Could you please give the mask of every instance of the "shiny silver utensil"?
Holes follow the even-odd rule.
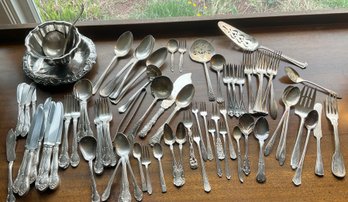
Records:
[[[197,102],[194,102],[192,105],[191,110],[195,117],[196,122],[199,135],[200,135],[201,139],[202,143],[201,141],[200,148],[202,149],[202,153],[204,161],[207,161],[207,159],[211,160],[212,158],[212,154],[210,153],[208,159],[208,153],[205,145],[203,141],[203,136],[201,128],[200,123],[198,116],[199,110],[200,110]]]
[[[189,160],[190,168],[193,169],[197,169],[198,166],[196,157],[195,157],[193,145],[193,140],[192,131],[191,129],[193,125],[192,116],[191,112],[189,110],[185,110],[183,114],[183,119],[182,121],[184,125],[187,130],[187,134],[189,139]]]
[[[75,83],[73,88],[73,92],[75,96],[79,101],[80,103],[80,110],[79,127],[79,137],[82,137],[86,135],[93,136],[93,132],[90,126],[90,124],[87,107],[87,101],[92,95],[92,84],[90,80],[86,79],[81,79]]]
[[[85,136],[83,137],[82,137],[79,143],[79,147],[82,154],[85,160],[88,161],[89,169],[90,176],[92,184],[91,183],[92,193],[91,199],[93,202],[97,202],[100,201],[100,197],[98,193],[94,176],[93,171],[93,160],[95,157],[97,141],[96,140],[93,136]]]
[[[17,136],[20,135],[21,129],[22,129],[22,125],[24,121],[24,98],[22,98],[23,94],[23,91],[27,89],[28,84],[24,83],[21,83],[17,85],[16,98],[17,98],[18,110],[17,121],[16,126],[14,131]]]
[[[220,121],[219,124],[219,132],[220,134],[223,138],[223,151],[225,155],[225,171],[226,177],[228,180],[231,179],[231,173],[229,164],[229,160],[227,152],[227,129],[225,129],[229,126],[225,126],[224,122]]]
[[[71,120],[71,115],[73,100],[71,99],[74,99],[72,95],[65,95],[64,98],[64,133],[62,146],[61,153],[59,157],[59,167],[63,168],[64,169],[68,168],[69,164],[70,164],[70,160],[68,152],[68,133]]]
[[[294,82],[295,83],[306,83],[316,87],[330,95],[331,94],[335,96],[336,98],[341,99],[342,97],[335,92],[331,90],[319,85],[315,83],[304,79],[300,77],[300,76],[293,68],[289,67],[285,67],[285,71],[290,80]]]
[[[139,46],[138,46],[134,52],[133,59],[134,61],[130,67],[129,67],[127,72],[122,77],[120,83],[116,85],[116,86],[109,96],[110,99],[116,99],[119,95],[123,89],[124,86],[130,74],[133,70],[135,66],[138,62],[146,59],[147,58],[148,58],[152,51],[154,46],[155,40],[152,35],[149,35],[145,37]]]
[[[168,190],[166,188],[166,184],[165,180],[162,166],[161,159],[163,156],[163,152],[161,144],[157,143],[155,143],[153,149],[153,153],[154,157],[158,160],[159,168],[159,172],[160,182],[162,193],[164,193]]]
[[[197,130],[194,130],[193,135],[193,139],[196,144],[198,148],[201,164],[201,173],[204,187],[204,191],[206,192],[210,192],[211,191],[211,187],[209,181],[206,171],[205,164],[203,159],[201,150],[200,146],[201,142],[201,138],[199,134],[198,135]]]
[[[220,136],[219,123],[220,118],[218,108],[217,103],[212,103],[212,110],[211,119],[214,121],[216,130],[216,144],[215,142],[217,154],[216,157],[217,158],[220,160],[221,160],[225,159],[225,155],[222,143]]]
[[[123,81],[125,77],[120,78],[124,72],[128,69],[128,71],[131,71],[136,64],[141,60],[146,59],[150,54],[153,48],[154,44],[154,38],[150,35],[148,35],[142,40],[135,50],[134,50],[132,59],[122,68],[120,69],[113,79],[108,82],[99,92],[102,97],[108,97],[114,90],[114,94],[111,96],[115,99],[122,88],[119,91],[118,89],[123,86],[119,85],[121,81]]]
[[[95,108],[94,106],[95,115],[94,122],[96,126],[96,141],[97,141],[94,165],[93,167],[96,174],[102,174],[104,170],[104,166],[109,166],[110,162],[110,158],[107,158],[106,154],[105,145],[105,141],[102,125],[102,123],[99,117],[98,113],[100,102],[99,98],[98,100],[95,101]]]
[[[304,162],[306,152],[310,136],[310,132],[316,127],[318,120],[318,116],[319,118],[318,112],[315,110],[311,110],[313,111],[310,111],[305,119],[305,123],[304,124],[307,130],[307,134],[304,146],[301,157],[298,163],[295,174],[292,180],[293,183],[297,186],[301,185],[301,178],[302,170]]]
[[[322,133],[321,120],[322,108],[322,104],[320,103],[316,103],[314,106],[314,111],[315,109],[318,113],[318,122],[316,126],[313,131],[314,135],[314,136],[316,139],[317,146],[315,170],[315,174],[319,176],[324,176],[324,169],[322,157],[321,150],[321,144]]]
[[[138,163],[139,171],[141,179],[142,189],[143,192],[147,191],[147,187],[144,173],[143,168],[141,162],[142,152],[142,148],[140,144],[136,142],[135,142],[133,146],[133,151],[132,149],[133,153],[132,151],[133,155],[133,157],[137,159]]]
[[[297,168],[298,163],[300,158],[300,148],[302,136],[302,132],[305,118],[308,114],[313,108],[315,102],[316,96],[316,90],[312,88],[305,86],[304,85],[301,91],[301,94],[299,102],[295,105],[295,114],[297,114],[300,118],[300,123],[296,140],[293,149],[291,156],[290,164],[292,168],[293,169]]]
[[[24,154],[23,159],[21,163],[19,171],[15,180],[13,184],[13,192],[19,194],[17,195],[22,196],[28,192],[30,188],[30,184],[31,164],[33,163],[34,157],[34,151],[38,146],[38,142],[43,121],[43,107],[44,106],[40,105],[37,110],[36,115],[35,113],[34,118],[29,130],[27,139],[26,141]]]
[[[149,166],[151,162],[150,157],[150,155],[149,146],[146,145],[142,147],[142,160],[141,158],[142,165],[146,166],[145,167],[146,177],[147,191],[150,196],[152,193],[152,187],[151,180],[149,172]]]
[[[93,83],[92,94],[95,94],[98,90],[101,84],[103,83],[104,79],[111,70],[114,67],[118,60],[118,58],[126,56],[129,52],[132,46],[133,42],[133,36],[132,32],[128,31],[127,31],[122,34],[119,37],[116,42],[116,44],[114,48],[114,52],[115,56],[112,58],[110,62],[106,68],[95,82]]]
[[[250,133],[253,131],[254,127],[254,119],[250,114],[246,113],[247,114],[243,114],[239,119],[239,125],[240,129],[244,136],[245,144],[245,151],[243,163],[243,171],[247,177],[250,173],[250,169],[249,150],[249,145],[248,141]]]
[[[29,89],[25,98],[24,109],[25,107],[24,114],[24,118],[23,127],[21,132],[21,136],[24,137],[28,132],[30,127],[31,119],[30,110],[30,106],[32,99],[33,92],[35,91],[36,87],[34,83],[32,83],[29,87]]]
[[[185,86],[184,86],[177,95],[175,99],[175,103],[176,105],[174,109],[167,119],[164,123],[168,123],[169,124],[172,119],[177,112],[181,109],[188,107],[191,103],[195,93],[195,89],[193,85],[194,84],[189,84]],[[161,138],[163,134],[163,127],[160,127],[156,132],[151,138],[150,140],[150,144],[152,145],[157,142],[157,143],[160,142]]]
[[[185,183],[185,178],[183,178],[183,168],[177,163],[174,152],[173,144],[175,143],[175,139],[176,139],[171,128],[168,124],[164,124],[163,128],[163,132],[164,140],[165,144],[169,146],[171,154],[172,154],[172,169],[173,177],[173,182],[175,186],[180,187],[184,185]]]
[[[179,62],[179,72],[182,72],[183,70],[183,61],[184,63],[183,57],[187,50],[186,47],[186,40],[181,40],[180,42],[179,40],[179,45],[178,52],[180,53]]]
[[[170,96],[166,99],[162,101],[161,106],[159,109],[151,119],[142,129],[139,133],[140,138],[141,137],[145,137],[152,127],[156,122],[161,115],[162,115],[164,111],[173,105],[178,94],[181,89],[188,84],[192,83],[192,81],[191,77],[192,73],[186,73],[177,78],[173,84],[173,89]]]
[[[339,119],[338,110],[338,106],[336,97],[333,95],[329,95],[326,99],[325,103],[326,115],[326,116],[330,121],[333,127],[334,132],[335,148],[334,155],[333,153],[332,160],[331,169],[333,174],[337,177],[342,178],[344,177],[346,173],[345,169],[343,156],[340,149],[339,135],[338,132],[338,117]]]
[[[173,89],[173,84],[170,78],[169,78],[165,76],[160,76],[155,78],[154,78],[151,84],[151,92],[154,98],[151,104],[150,105],[144,113],[138,120],[135,124],[133,128],[127,136],[133,136],[130,138],[134,139],[136,136],[139,129],[143,122],[151,111],[155,105],[159,100],[163,100],[169,97],[170,96]]]
[[[232,133],[233,133],[233,136],[237,143],[237,158],[238,162],[236,163],[238,163],[237,168],[238,166],[238,177],[241,183],[243,183],[244,180],[242,164],[242,160],[240,147],[240,143],[239,141],[242,136],[242,133],[239,127],[237,126],[235,126]]]
[[[206,135],[206,148],[207,156],[208,160],[213,160],[214,157],[209,136],[208,127],[207,116],[208,114],[206,104],[205,102],[200,102],[200,108],[199,106],[200,111],[200,115],[202,116],[204,124]],[[203,142],[204,144],[204,141]]]
[[[147,79],[148,77],[148,82],[146,83],[133,94],[125,103],[118,108],[118,112],[121,113],[123,113],[129,109],[131,105],[139,99],[141,93],[145,91],[146,91],[147,86],[150,85],[155,78],[162,75],[162,73],[160,69],[157,66],[153,65],[149,65],[146,67]]]
[[[231,135],[229,128],[230,127],[226,127],[227,132],[227,136],[228,144],[229,148],[230,158],[234,160],[235,159],[237,158],[235,150],[232,142]],[[227,115],[227,110],[224,103],[223,102],[220,106],[219,111],[220,113],[223,117],[225,125],[228,126]]]
[[[215,138],[216,140],[215,136],[216,128],[215,130],[214,122],[211,118],[208,122],[208,131],[211,135],[212,137],[214,150],[215,152],[215,157],[216,155],[215,159],[216,163],[217,175],[220,177],[222,177],[222,174],[221,163],[218,157],[218,153]]]
[[[215,50],[213,46],[207,41],[203,39],[198,39],[193,42],[189,51],[190,58],[194,61],[201,63],[203,63],[204,67],[204,70],[207,83],[208,95],[209,101],[215,101],[216,98],[214,92],[206,63],[211,60],[212,56],[215,54]]]
[[[226,63],[225,57],[220,54],[216,54],[212,56],[210,61],[211,63],[211,67],[217,74],[217,96],[216,101],[219,103],[223,103],[224,101],[224,99],[222,95],[221,83],[222,83],[221,71],[222,71],[224,66]]]
[[[146,72],[147,76],[149,80],[147,83],[143,84],[143,86],[138,89],[136,93],[135,93],[129,98],[127,102],[131,102],[134,101],[134,98],[137,93],[143,89],[141,88],[146,88],[152,82],[153,78],[162,75],[161,69],[160,69],[164,63],[167,57],[167,48],[163,47],[162,47],[153,52],[146,60],[146,67],[141,70],[140,71],[137,75],[133,76],[127,83],[122,90],[119,96],[114,100],[109,100],[114,104],[118,104],[128,92],[132,87],[136,85],[136,80]]]
[[[179,47],[179,44],[177,40],[175,39],[170,39],[167,44],[167,48],[170,53],[171,53],[170,65],[170,69],[173,73],[174,71],[174,57],[175,51],[176,53]]]
[[[258,139],[259,143],[259,154],[258,169],[256,178],[257,182],[262,183],[264,183],[266,180],[265,169],[265,163],[264,159],[263,150],[264,141],[268,138],[269,134],[269,126],[267,121],[264,117],[260,117],[258,120],[257,118],[254,129],[254,134],[257,139]]]
[[[260,45],[258,41],[254,38],[251,36],[232,26],[224,22],[220,21],[218,23],[219,28],[223,31],[225,35],[231,39],[235,44],[244,50],[249,51],[255,51],[259,49],[267,50],[268,51],[273,52],[275,51],[267,47]],[[281,54],[281,58],[287,62],[288,62],[297,66],[303,69],[304,69],[309,65],[305,62],[300,62],[283,54]]]
[[[71,115],[73,122],[73,133],[72,144],[72,148],[70,160],[70,163],[72,167],[77,167],[80,161],[80,158],[78,152],[78,142],[79,138],[78,137],[77,130],[78,120],[80,116],[80,106],[78,100],[75,98],[73,98],[72,101],[72,108]]]
[[[176,133],[176,143],[180,144],[179,145],[179,151],[180,163],[183,164],[183,145],[186,141],[186,132],[185,127],[183,123],[184,122],[179,122],[178,126],[177,124]]]
[[[58,155],[59,151],[59,147],[61,143],[61,140],[63,128],[63,121],[64,111],[62,102],[57,102],[56,109],[56,110],[61,112],[60,117],[59,123],[58,134],[55,141],[55,145],[53,146],[52,153],[52,159],[50,171],[48,186],[52,190],[56,189],[59,185],[60,183],[60,178],[58,174],[59,163],[59,159]]]
[[[243,53],[242,64],[244,67],[244,73],[247,77],[247,88],[248,94],[248,111],[249,113],[253,113],[254,100],[253,91],[252,77],[251,77],[254,72],[254,66],[256,62],[255,59],[255,52],[249,51],[244,51]]]
[[[13,191],[12,184],[13,186],[12,172],[13,164],[16,158],[16,151],[15,153],[16,145],[16,135],[13,130],[14,129],[10,129],[8,132],[6,139],[6,155],[8,163],[8,189],[6,201],[10,202],[14,202],[16,199],[13,193]]]

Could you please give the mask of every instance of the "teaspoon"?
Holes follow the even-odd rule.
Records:
[[[237,152],[238,168],[238,175],[240,182],[244,183],[243,182],[243,176],[242,163],[240,147],[240,143],[239,141],[242,136],[242,133],[239,127],[238,126],[234,126],[236,127],[233,130],[233,136],[237,143]]]
[[[173,73],[174,71],[174,54],[178,49],[179,45],[177,40],[175,39],[170,39],[167,44],[167,48],[170,53],[171,53],[170,65],[170,69]]]
[[[246,176],[250,174],[250,163],[248,155],[248,139],[249,135],[252,131],[254,127],[254,121],[253,117],[249,114],[243,114],[239,119],[239,125],[240,129],[244,136],[245,140],[245,152],[243,164],[243,170]]]
[[[257,182],[262,183],[264,183],[266,180],[265,169],[265,164],[263,150],[264,141],[268,138],[269,134],[269,126],[267,121],[264,117],[260,117],[255,123],[254,132],[255,137],[258,139],[259,143],[259,154],[258,169],[256,178]]]
[[[218,88],[216,101],[219,103],[223,103],[224,101],[224,99],[222,95],[221,85],[222,81],[221,72],[222,71],[224,66],[226,62],[225,57],[219,54],[215,54],[214,57],[213,55],[210,61],[211,63],[211,67],[215,72],[216,70],[217,76],[217,86]]]
[[[163,157],[163,153],[162,146],[158,143],[156,143],[153,148],[153,153],[155,158],[158,160],[159,164],[159,169],[160,181],[162,192],[163,193],[167,192],[166,191],[166,185],[164,177],[163,169],[162,167],[161,158]]]
[[[139,170],[141,179],[142,187],[142,191],[147,191],[147,187],[144,174],[141,162],[141,145],[138,143],[134,143],[133,148],[133,154],[134,158],[136,158],[138,162]]]

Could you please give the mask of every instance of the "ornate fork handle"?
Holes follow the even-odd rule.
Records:
[[[77,167],[79,163],[80,159],[78,154],[77,145],[77,124],[78,120],[77,118],[73,118],[73,136],[72,147],[72,151],[70,159],[70,163],[72,167]]]

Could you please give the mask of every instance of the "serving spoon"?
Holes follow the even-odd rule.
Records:
[[[315,83],[304,79],[300,77],[300,75],[292,68],[288,66],[286,68],[285,66],[285,71],[290,80],[294,82],[295,83],[307,83],[319,88],[320,89],[325,92],[326,92],[335,96],[336,98],[341,99],[342,97],[340,96],[335,92],[326,88]]]
[[[246,51],[255,51],[259,49],[261,49],[266,50],[270,52],[275,53],[275,51],[267,47],[260,45],[258,41],[253,37],[230,25],[222,21],[218,21],[218,27],[223,31],[225,35],[231,39],[237,46]],[[282,59],[303,69],[304,69],[309,65],[305,62],[300,62],[283,54],[280,55]]]
[[[114,49],[115,56],[112,58],[109,64],[106,68],[102,73],[98,79],[93,83],[92,93],[95,94],[104,80],[104,79],[114,66],[114,65],[118,60],[118,58],[126,56],[129,52],[132,46],[133,42],[133,36],[132,32],[128,31],[127,31],[120,35],[116,42]]]

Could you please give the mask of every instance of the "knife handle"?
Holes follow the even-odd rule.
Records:
[[[30,107],[28,103],[26,106],[25,104],[25,111],[24,118],[23,127],[21,131],[21,135],[22,137],[26,136],[27,132],[28,133],[30,126]]]
[[[31,167],[30,180],[30,184],[34,182],[35,182],[35,181],[37,177],[37,167],[40,159],[40,155],[41,143],[42,145],[41,141],[39,141],[38,146],[39,147],[34,150],[34,159]]]
[[[29,149],[28,157],[25,170],[24,173],[23,181],[22,181],[18,191],[18,195],[21,196],[25,195],[29,190],[30,186],[30,182],[29,179],[31,171],[31,166],[34,154],[32,150],[31,152]]]
[[[158,118],[162,115],[165,110],[165,109],[161,107],[151,119],[142,129],[139,133],[139,136],[143,138],[144,138],[151,129],[156,122],[157,122]]]
[[[20,104],[18,106],[18,113],[17,124],[15,130],[16,136],[19,136],[20,135],[23,128],[24,111],[24,105]]]
[[[51,169],[49,180],[49,188],[53,190],[56,189],[56,186],[57,188],[60,182],[60,179],[58,173],[58,157],[59,145],[55,145],[53,148],[52,160]]]
[[[15,178],[12,188],[13,186],[13,191],[14,193],[18,193],[20,188],[21,182],[23,181],[26,167],[26,165],[28,157],[29,150],[25,149],[22,161],[20,166],[18,172],[16,179]]]
[[[51,161],[52,147],[46,146],[44,146],[42,153],[42,158],[40,164],[38,176],[36,182],[35,181],[35,186],[38,190],[43,191],[47,189],[48,188],[49,176],[49,170]]]
[[[14,197],[12,185],[13,185],[12,177],[12,173],[13,161],[10,161],[8,167],[8,192],[6,201],[11,202],[15,202],[16,200],[15,195]]]

